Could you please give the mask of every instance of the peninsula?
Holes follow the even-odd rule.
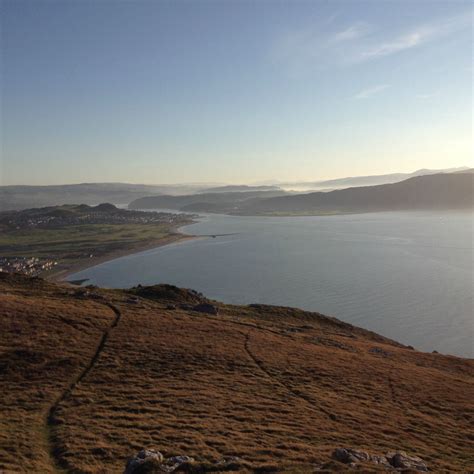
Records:
[[[192,223],[193,215],[176,214],[159,212],[128,211],[107,203],[95,206],[81,205],[65,205],[5,212],[0,213],[0,269],[7,272],[18,272],[31,276],[42,276],[55,279],[60,279],[80,270],[117,257],[191,238],[178,232],[179,227]]]

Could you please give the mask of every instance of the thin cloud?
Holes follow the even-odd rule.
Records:
[[[440,21],[435,21],[430,24],[421,25],[409,31],[384,41],[380,44],[365,48],[355,60],[364,61],[376,59],[402,52],[422,45],[435,40],[462,30],[472,25],[471,11],[470,13],[460,15]]]
[[[360,59],[361,61],[374,59],[386,56],[412,48],[426,42],[434,32],[428,31],[415,31],[409,34],[385,43],[362,52]]]
[[[365,23],[360,22],[350,26],[343,30],[336,33],[331,37],[329,38],[328,43],[336,43],[353,40],[366,36],[370,31],[369,25]]]
[[[286,65],[290,73],[303,74],[316,70],[323,70],[334,67],[345,67],[359,63],[374,61],[417,48],[440,39],[460,32],[472,26],[471,10],[447,19],[435,20],[418,25],[404,31],[399,30],[388,33],[386,28],[360,21],[350,24],[336,30],[334,20],[329,23],[321,23],[290,31],[275,42],[272,53],[272,59],[277,63]]]
[[[388,84],[381,84],[361,91],[353,97],[355,98],[353,99],[360,100],[368,99],[380,93],[390,87],[390,85]]]
[[[415,95],[415,98],[418,99],[423,100],[427,100],[436,97],[438,94],[438,92],[434,92],[430,93],[420,93]]]

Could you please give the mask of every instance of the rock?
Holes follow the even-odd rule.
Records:
[[[176,305],[170,304],[169,303],[166,307],[167,310],[176,310]]]
[[[84,297],[88,297],[90,293],[90,292],[83,288],[82,288],[75,290],[74,295],[74,296],[80,298]]]
[[[245,465],[244,461],[240,458],[236,456],[228,456],[223,458],[216,463],[216,467],[220,470],[227,471],[236,471],[242,469]]]
[[[196,305],[192,308],[193,310],[198,312],[216,315],[219,313],[219,309],[215,306],[211,304],[207,303],[202,303],[197,305]]]
[[[162,469],[166,472],[174,472],[182,469],[178,469],[195,462],[194,458],[184,455],[180,455],[178,456],[174,456],[166,459],[164,469]]]
[[[137,304],[139,303],[139,299],[138,298],[134,296],[130,296],[126,301],[127,303],[132,304]]]
[[[177,456],[172,456],[174,457],[167,458],[166,462],[169,463],[175,464],[177,463],[181,464],[185,462],[193,462],[194,460],[194,458],[184,455],[181,455]]]
[[[374,354],[379,355],[383,357],[389,357],[391,354],[388,352],[379,347],[374,347],[370,349],[369,348],[369,352]]]
[[[332,454],[333,459],[343,463],[348,464],[358,462],[370,461],[371,457],[368,453],[364,451],[347,448],[336,448]]]
[[[101,295],[97,293],[91,292],[89,294],[89,298],[99,300],[104,300],[105,298]]]
[[[356,467],[357,463],[364,462],[368,462],[385,466],[389,466],[389,463],[386,457],[382,455],[374,455],[369,453],[365,451],[355,449],[347,448],[336,448],[332,454],[332,458],[338,461],[351,466],[352,467]]]
[[[393,467],[401,469],[411,469],[417,471],[427,472],[428,468],[424,461],[420,458],[416,456],[409,456],[406,452],[402,452],[392,453],[387,454],[386,457],[388,461]]]
[[[128,460],[124,474],[147,474],[170,473],[184,472],[193,473],[216,472],[237,471],[241,472],[244,469],[250,468],[252,466],[237,456],[227,456],[216,462],[198,462],[192,457],[185,455],[172,456],[168,458],[164,458],[160,451],[143,449],[135,456]],[[274,472],[265,469],[263,472]]]
[[[156,468],[163,463],[164,459],[163,455],[159,451],[151,449],[150,450],[144,449],[132,458],[128,460],[124,474],[139,474],[147,472],[153,472],[152,468],[156,466]]]
[[[387,466],[389,466],[389,463],[386,457],[382,455],[383,456],[375,455],[371,455],[371,462],[375,463],[376,464],[381,464]]]
[[[339,349],[348,351],[353,352],[357,352],[355,348],[352,346],[348,344],[342,343],[338,341],[328,338],[316,337],[312,339],[312,343],[319,345],[324,345],[330,347],[334,347]]]
[[[301,328],[297,327],[291,327],[286,329],[286,332],[291,333],[297,333],[302,331]]]

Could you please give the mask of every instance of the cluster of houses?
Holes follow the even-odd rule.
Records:
[[[37,276],[44,272],[52,269],[57,263],[57,261],[50,259],[42,259],[34,257],[0,257],[0,272],[13,273],[19,273],[30,276]]]
[[[75,215],[53,215],[39,215],[35,216],[19,213],[4,220],[4,224],[9,228],[19,229],[26,228],[56,228],[70,226],[89,224],[175,224],[179,224],[190,217],[177,214],[154,212],[148,212],[117,210],[117,212],[86,212]]]

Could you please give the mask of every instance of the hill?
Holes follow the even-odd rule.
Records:
[[[370,454],[338,450],[335,455],[346,462],[355,460],[362,472],[385,472],[401,460],[387,451],[406,451],[409,456],[417,456],[434,472],[467,472],[474,464],[473,396],[474,361],[437,354],[422,353],[383,337],[323,315],[287,308],[259,305],[235,306],[209,301],[198,293],[169,286],[139,287],[129,290],[109,290],[55,285],[36,278],[0,274],[0,472],[77,472],[86,473],[123,472],[127,459],[143,447],[160,450],[165,456],[190,455],[196,460],[183,463],[182,472],[220,472],[231,469],[241,472],[325,472],[346,470],[348,465],[331,459],[336,448],[358,449]]]
[[[102,202],[110,202],[114,204],[126,204],[137,198],[155,194],[182,194],[194,192],[204,188],[204,185],[149,185],[118,183],[83,183],[81,184],[38,186],[25,186],[21,185],[0,186],[0,211],[28,209],[26,208],[82,203],[90,205],[95,205]]]
[[[350,187],[363,186],[369,186],[394,183],[408,179],[412,177],[444,173],[463,172],[469,168],[463,167],[456,167],[458,168],[440,169],[436,170],[430,169],[420,169],[410,173],[394,173],[379,175],[360,176],[340,178],[311,182],[303,182],[287,183],[281,184],[282,189],[307,190],[331,190]]]
[[[249,199],[268,198],[287,194],[279,189],[274,191],[248,191],[203,193],[191,195],[172,196],[168,195],[150,196],[134,200],[128,205],[129,209],[168,209],[193,212],[220,212],[224,213],[229,212],[237,208],[244,202]]]
[[[206,188],[198,193],[213,193],[234,192],[241,192],[264,191],[281,191],[280,187],[268,185],[257,186],[241,185],[225,185],[227,186],[222,186],[210,188]]]
[[[248,201],[240,207],[238,213],[245,214],[284,214],[301,213],[314,214],[389,211],[406,210],[447,210],[470,209],[474,208],[474,179],[472,173],[455,173],[418,176],[398,183],[364,187],[355,187],[327,192],[318,192]]]

